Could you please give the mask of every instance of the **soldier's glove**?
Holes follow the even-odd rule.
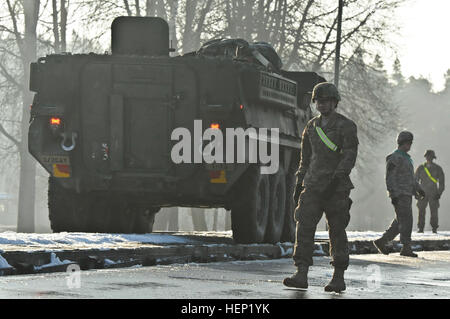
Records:
[[[398,198],[397,197],[393,197],[392,199],[391,197],[391,202],[393,205],[397,205],[398,202]]]
[[[298,183],[300,184],[296,184],[295,190],[293,198],[294,198],[295,205],[299,204],[298,203],[298,202],[300,195],[304,188],[302,185],[302,183]]]
[[[422,189],[418,189],[417,192],[419,196],[419,199],[424,199],[426,194],[425,193]]]
[[[441,196],[441,194],[437,194],[435,197],[435,200],[439,200]]]

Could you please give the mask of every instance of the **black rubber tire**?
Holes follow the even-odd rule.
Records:
[[[276,243],[280,241],[284,226],[286,210],[285,208],[286,198],[286,178],[284,169],[280,167],[277,173],[270,177],[270,197],[269,206],[268,223],[265,236],[265,242],[270,243]]]
[[[119,233],[128,234],[134,232],[135,218],[136,216],[134,208],[124,201],[116,202],[113,206],[110,212],[111,216],[110,217],[110,222],[108,232],[111,233]]]
[[[261,243],[264,239],[268,221],[269,201],[269,196],[270,188],[268,175],[261,174],[259,166],[251,165],[239,180],[234,191],[232,207],[231,213],[233,237],[235,242],[244,244],[251,243]]]
[[[286,175],[286,201],[285,210],[286,210],[284,223],[283,230],[280,241],[283,242],[295,242],[296,224],[294,217],[294,211],[296,207],[297,203],[294,203],[293,195],[294,195],[296,179],[295,174],[293,171]]]
[[[135,221],[133,229],[134,233],[141,234],[150,233],[153,231],[153,227],[155,219],[156,212],[150,208],[151,209],[149,209],[140,208],[135,211]]]
[[[63,188],[54,177],[49,177],[48,198],[49,217],[51,228],[53,232],[62,232],[66,231],[81,232],[85,231],[90,203],[90,199],[88,195],[75,193],[74,191]]]
[[[91,201],[91,204],[89,208],[89,214],[86,227],[84,232],[97,233],[109,233],[110,231],[111,219],[112,215],[111,213],[113,206],[106,197],[98,197],[94,196]]]

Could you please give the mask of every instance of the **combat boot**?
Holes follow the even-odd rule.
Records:
[[[406,245],[404,244],[400,252],[400,255],[403,256],[409,257],[413,257],[415,258],[419,256],[413,252],[411,247],[410,245]]]
[[[345,269],[343,268],[335,268],[334,270],[333,277],[329,283],[323,289],[327,292],[334,292],[339,293],[346,290],[346,287],[344,279],[344,275]]]
[[[420,233],[424,233],[424,229],[423,228],[419,228],[417,232]]]
[[[386,246],[386,241],[382,238],[376,239],[378,240],[373,241],[373,244],[377,249],[380,253],[387,255],[389,254],[389,251],[387,247]]]
[[[308,271],[308,266],[299,266],[296,272],[293,276],[285,278],[283,281],[283,284],[288,287],[307,289],[308,287],[307,277]]]
[[[437,234],[437,229],[432,229],[432,233]]]

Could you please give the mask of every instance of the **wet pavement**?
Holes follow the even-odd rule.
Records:
[[[380,255],[351,255],[351,264],[346,274],[347,291],[341,294],[325,293],[322,289],[331,278],[332,272],[328,257],[314,257],[315,265],[311,268],[309,280],[310,288],[305,291],[283,287],[281,281],[295,270],[290,258],[270,260],[221,262],[200,264],[180,264],[133,268],[83,271],[79,273],[61,273],[0,277],[0,298],[154,298],[177,299],[205,298],[228,299],[262,298],[267,299],[336,298],[340,299],[355,298],[450,298],[450,251],[419,252],[419,258],[402,257],[395,253],[388,256]]]

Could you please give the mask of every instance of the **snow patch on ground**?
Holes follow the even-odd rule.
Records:
[[[13,266],[9,265],[9,264],[5,258],[3,258],[0,254],[0,269],[5,268],[10,268]]]
[[[118,263],[119,262],[115,262],[111,260],[106,258],[105,260],[104,258],[104,264],[105,266],[114,265]]]
[[[440,231],[439,230],[437,234],[433,234],[431,231],[423,233],[418,233],[414,231],[412,233],[412,240],[450,240],[450,231]],[[372,240],[377,239],[382,236],[383,232],[365,231],[347,231],[347,236],[349,240],[357,241],[358,240]],[[324,231],[317,231],[314,239],[328,240],[329,236],[328,237],[328,232]],[[396,238],[399,239],[399,237]]]
[[[40,270],[46,268],[58,266],[68,264],[74,263],[72,261],[66,260],[61,261],[56,255],[53,251],[50,256],[51,261],[50,262],[50,263],[39,266],[34,266],[35,270]]]
[[[322,245],[316,245],[315,249],[313,253],[315,255],[326,255],[326,254],[323,249]]]
[[[52,251],[66,249],[97,249],[104,250],[122,248],[135,248],[142,244],[155,245],[173,245],[175,244],[192,245],[222,246],[226,244],[218,242],[219,243],[206,243],[200,238],[193,238],[195,234],[205,236],[211,236],[231,238],[232,232],[206,232],[169,234],[165,233],[135,234],[115,234],[93,233],[49,233],[45,234],[27,233],[18,233],[10,231],[0,232],[0,249],[5,251],[14,249],[37,250],[35,249]],[[348,231],[347,235],[350,241],[362,241],[373,240],[381,236],[382,232],[364,231]],[[430,232],[421,233],[413,232],[412,236],[412,240],[450,240],[450,231],[439,231],[437,235]],[[316,240],[328,240],[328,232],[324,231],[320,231],[316,233]],[[291,251],[286,251],[282,251],[282,255],[286,254]]]
[[[277,244],[280,249],[281,257],[286,257],[284,256],[292,255],[293,251],[293,248],[291,247],[289,247],[286,249],[279,243]],[[292,243],[288,243],[286,244],[292,245]]]
[[[92,233],[69,233],[65,232],[59,233],[40,234],[32,233],[19,233],[8,231],[0,234],[0,246],[6,247],[11,245],[18,246],[37,247],[48,248],[45,246],[90,246],[88,248],[109,249],[126,244],[194,244],[198,241],[181,236],[154,233],[150,234],[114,234]]]

